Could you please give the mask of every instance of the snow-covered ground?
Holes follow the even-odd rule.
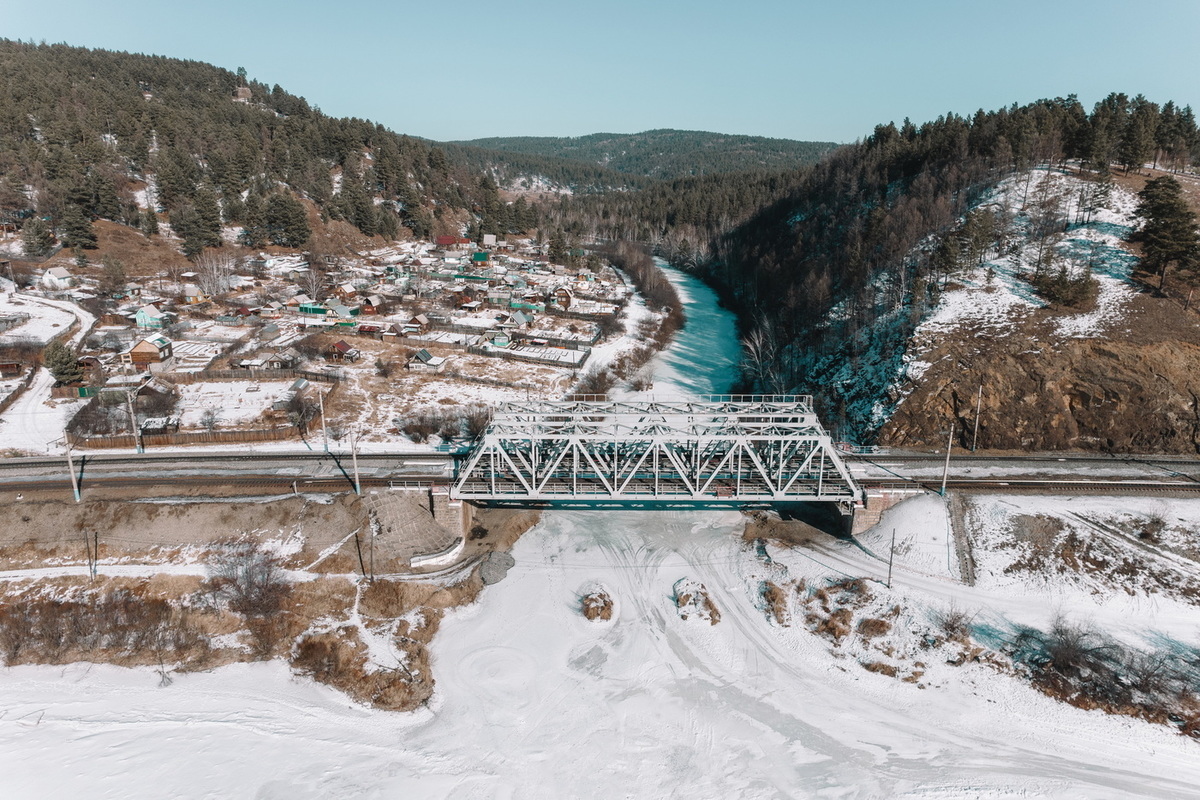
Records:
[[[216,411],[218,423],[221,427],[241,425],[257,421],[292,386],[290,381],[224,381],[179,385],[180,426],[186,428],[193,428],[201,426],[205,414],[210,410]]]
[[[595,797],[891,797],[930,798],[1200,796],[1197,745],[1163,727],[1064,706],[984,666],[953,667],[931,662],[919,685],[868,672],[798,624],[784,627],[769,621],[756,602],[760,581],[787,575],[815,580],[843,571],[868,572],[881,566],[848,544],[813,553],[769,548],[769,563],[739,541],[740,516],[721,512],[563,512],[550,515],[515,547],[516,567],[474,605],[450,614],[433,644],[438,691],[430,708],[408,715],[368,710],[275,664],[229,666],[208,674],[179,675],[165,688],[153,671],[82,665],[65,668],[23,667],[0,671],[0,780],[14,797],[72,794],[94,797]],[[893,598],[906,603],[1010,604],[1043,621],[1063,602],[1047,592],[973,590],[941,577],[912,573],[898,560]],[[673,585],[684,578],[704,584],[722,615],[720,624],[681,619],[671,599]],[[577,610],[582,590],[601,584],[615,597],[619,611],[611,623],[588,623]]]
[[[65,424],[84,401],[58,400],[50,398],[54,380],[47,369],[41,368],[30,385],[21,395],[0,417],[0,450],[14,449],[36,453],[60,452],[63,447],[55,442],[63,437]],[[78,319],[79,327],[69,340],[70,344],[78,344],[96,322],[95,317],[72,303],[22,294],[15,297],[24,313],[37,314],[38,324],[47,326],[48,339],[70,326],[73,316]],[[24,330],[28,324],[9,332],[14,334]],[[15,295],[6,295],[10,303]],[[62,320],[56,323],[48,320]]]
[[[62,440],[66,423],[86,400],[52,400],[50,392],[56,381],[47,369],[40,367],[38,373],[30,385],[0,417],[0,450],[14,449],[39,454],[62,452]]]
[[[94,321],[94,317],[68,302],[51,300],[26,294],[0,293],[0,315],[13,314],[28,315],[29,320],[0,334],[0,341],[25,340],[45,344],[71,326],[77,316],[81,318],[82,332],[75,335],[72,340],[77,341]]]

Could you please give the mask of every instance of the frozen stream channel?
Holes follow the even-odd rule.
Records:
[[[768,621],[755,602],[759,582],[773,571],[740,542],[741,518],[734,512],[550,512],[513,550],[517,564],[504,581],[485,590],[478,603],[448,615],[433,645],[437,693],[430,708],[407,716],[352,706],[340,694],[291,675],[280,663],[237,666],[179,678],[166,689],[149,669],[24,667],[0,671],[0,784],[6,797],[239,797],[272,800],[339,797],[500,798],[696,798],[883,797],[944,798],[1200,796],[1200,747],[1164,728],[1065,707],[985,668],[931,667],[928,688],[867,672],[799,625],[783,628]],[[672,270],[688,308],[688,326],[657,365],[655,391],[725,392],[738,351],[731,320],[706,288]],[[672,585],[684,576],[705,584],[723,615],[719,625],[680,618],[671,599]],[[590,623],[578,613],[578,595],[600,584],[616,598],[617,616],[609,623]],[[945,582],[928,578],[914,590],[935,601]],[[780,552],[776,560],[800,571],[802,557]],[[854,551],[837,564],[854,570]]]

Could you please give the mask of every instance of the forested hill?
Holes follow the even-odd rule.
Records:
[[[498,150],[456,143],[438,143],[451,163],[477,174],[489,174],[501,188],[520,193],[569,193],[586,195],[615,191],[621,192],[642,188],[653,183],[652,179],[620,172],[598,164],[559,157]]]
[[[849,435],[868,437],[873,433],[870,407],[882,399],[887,386],[874,383],[863,359],[900,356],[916,323],[933,307],[948,275],[968,262],[971,232],[959,221],[987,190],[1005,177],[1038,165],[1073,164],[1100,183],[1114,170],[1137,170],[1152,163],[1165,170],[1184,169],[1200,160],[1200,135],[1191,109],[1113,93],[1089,112],[1072,96],[963,117],[949,115],[923,125],[879,125],[865,140],[842,148],[794,178],[781,197],[728,232],[718,232],[701,252],[675,252],[677,260],[687,260],[755,325],[745,333],[754,346],[747,373],[748,388],[776,391],[820,386],[825,413]],[[975,220],[994,240],[1011,222],[992,216]],[[1049,231],[1066,229],[1068,221],[1046,211],[1043,222]],[[836,370],[853,379],[834,379]],[[1195,270],[1188,279],[1200,281]]]
[[[309,200],[329,219],[349,221],[365,234],[394,235],[402,224],[424,237],[446,220],[473,218],[490,231],[501,232],[529,222],[513,219],[490,178],[451,162],[436,144],[395,133],[363,119],[335,119],[310,106],[303,98],[209,64],[163,57],[0,40],[0,214],[12,218],[49,217],[57,229],[66,221],[103,218],[146,228],[158,224],[135,200],[150,195],[157,210],[194,248],[219,244],[219,224],[245,225],[256,242],[292,238],[263,214],[295,213],[292,201]]]
[[[814,162],[839,145],[829,142],[814,142],[692,131],[661,129],[632,134],[600,133],[578,137],[522,137],[478,139],[458,144],[515,154],[570,160],[603,167],[629,175],[670,180],[686,177],[750,171],[783,171]]]

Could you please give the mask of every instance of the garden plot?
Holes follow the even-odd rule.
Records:
[[[218,340],[225,342],[231,342],[240,340],[250,332],[250,328],[245,325],[224,325],[211,321],[194,323],[187,333],[189,337]]]
[[[245,425],[258,421],[271,408],[272,404],[288,391],[291,385],[290,381],[230,381],[180,385],[179,415],[181,428],[194,428],[203,427],[206,413],[211,410],[217,413],[217,426],[221,428]]]
[[[182,372],[199,372],[206,368],[212,360],[223,352],[225,345],[219,342],[189,341],[174,342],[173,349],[175,360],[175,367],[173,371]]]

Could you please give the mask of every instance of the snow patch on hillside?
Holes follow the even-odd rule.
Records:
[[[973,208],[1000,208],[1012,216],[1016,246],[1006,253],[994,253],[975,269],[955,276],[948,290],[942,293],[936,309],[919,324],[911,338],[899,371],[888,393],[895,401],[876,403],[872,423],[880,426],[893,414],[931,365],[928,354],[949,335],[968,333],[981,338],[1005,336],[1012,333],[1030,313],[1047,305],[1021,275],[1031,272],[1037,250],[1029,235],[1031,207],[1035,194],[1061,196],[1063,217],[1070,222],[1064,237],[1056,245],[1060,259],[1072,276],[1089,268],[1100,288],[1094,309],[1084,313],[1063,313],[1054,320],[1054,336],[1048,341],[1029,340],[1031,348],[1071,338],[1101,338],[1122,321],[1126,307],[1136,293],[1129,278],[1138,259],[1123,245],[1137,224],[1135,195],[1115,184],[1107,201],[1084,221],[1081,206],[1092,183],[1058,169],[1040,168],[1005,179]]]

